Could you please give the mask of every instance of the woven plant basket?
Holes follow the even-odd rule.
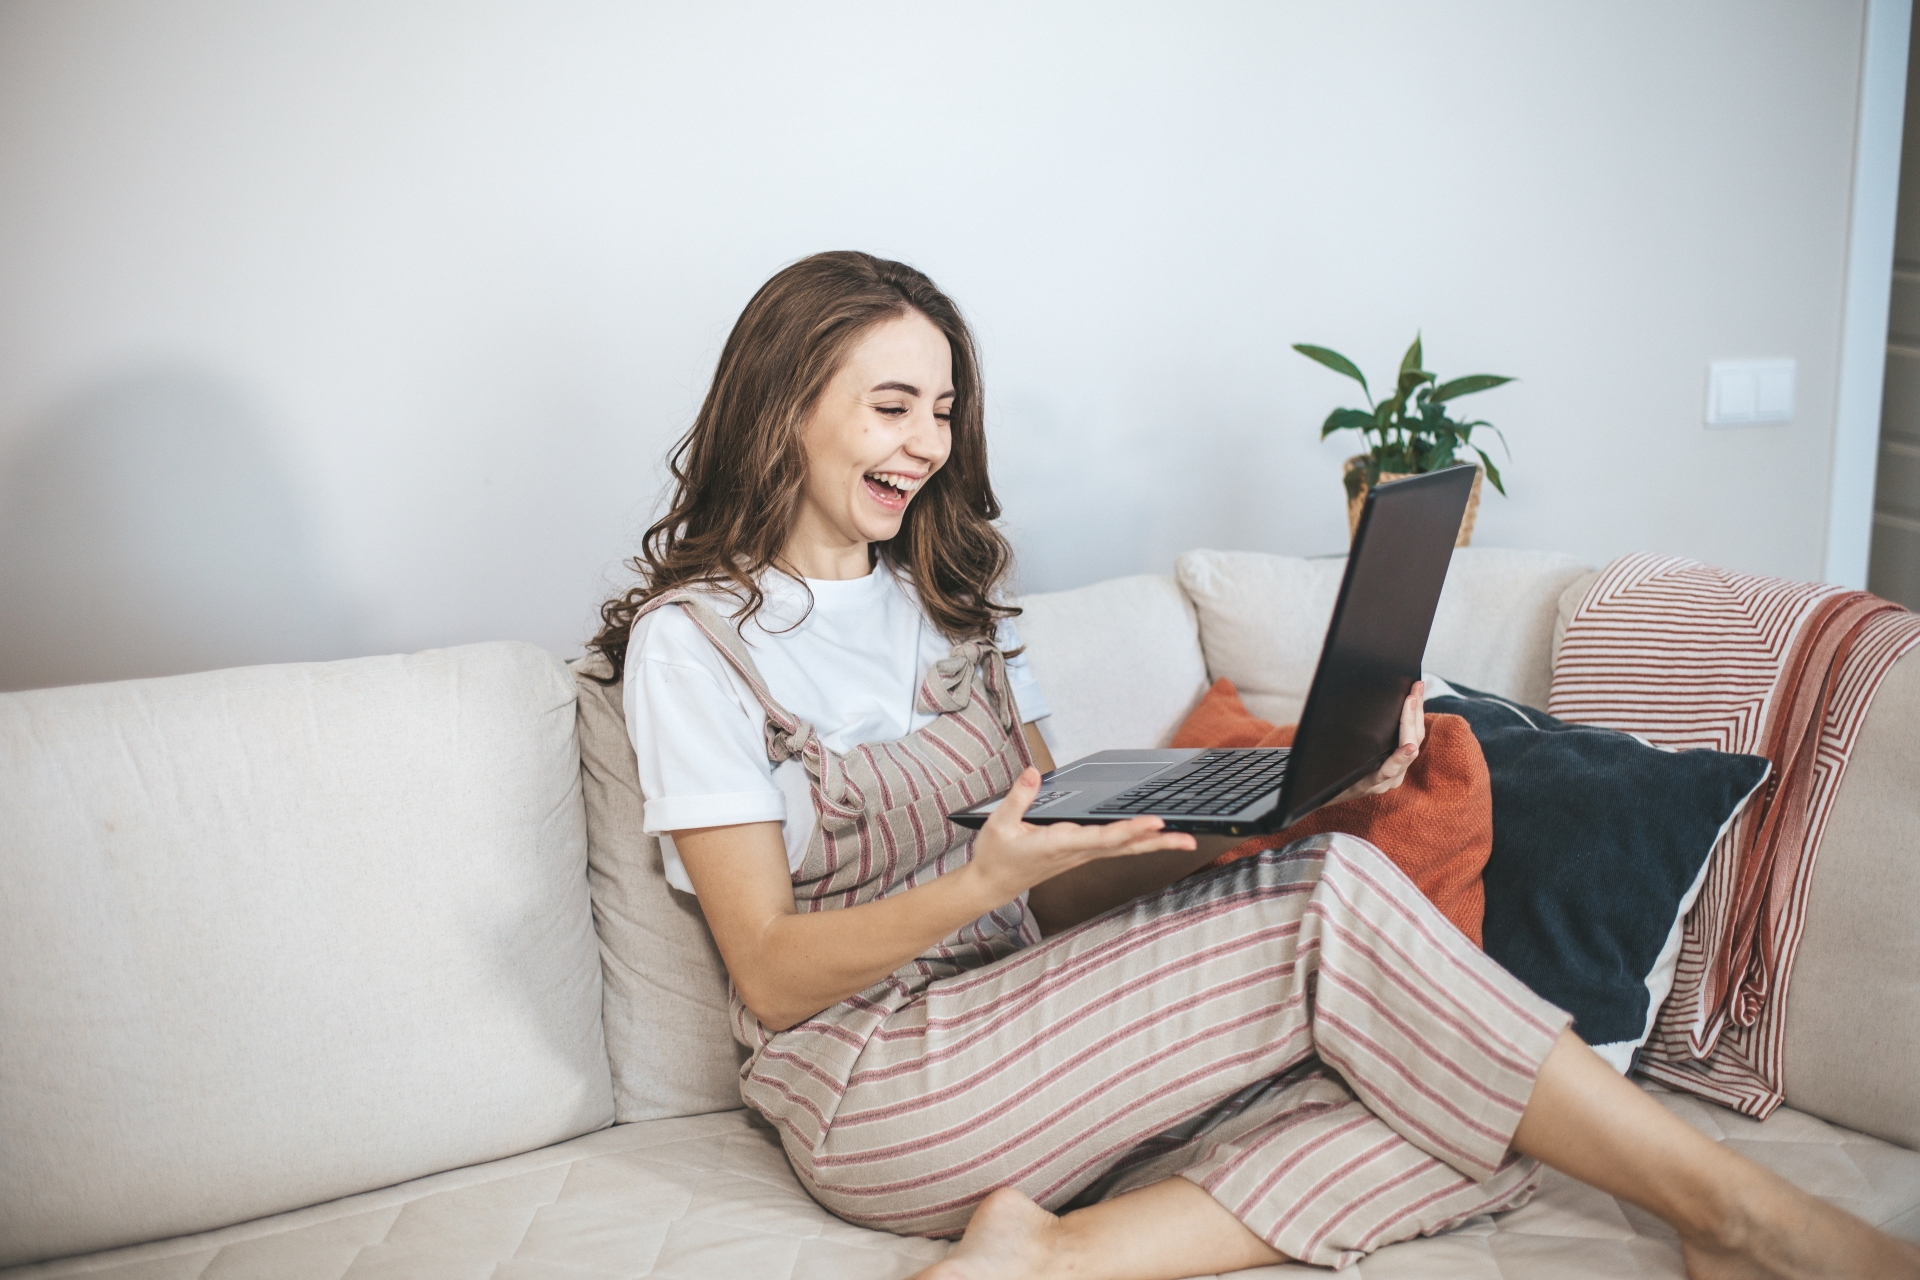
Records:
[[[1356,531],[1367,490],[1363,469],[1368,459],[1366,455],[1357,455],[1344,462],[1343,478],[1358,470],[1362,471],[1355,496],[1348,500],[1348,514],[1350,542]],[[1459,547],[1469,546],[1477,514],[1485,469],[1477,467],[1455,545]],[[1379,483],[1384,484],[1409,477],[1407,473],[1394,473],[1382,472]]]

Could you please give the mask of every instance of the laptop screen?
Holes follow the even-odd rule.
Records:
[[[1301,716],[1292,758],[1287,823],[1362,778],[1398,747],[1400,709],[1411,687],[1420,677],[1426,644],[1475,471],[1468,465],[1388,483],[1370,491],[1352,547],[1317,671]]]

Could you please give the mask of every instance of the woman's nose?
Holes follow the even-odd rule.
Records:
[[[912,417],[913,429],[903,443],[906,452],[919,459],[937,465],[943,462],[950,450],[950,439],[946,430],[930,409],[916,411]]]

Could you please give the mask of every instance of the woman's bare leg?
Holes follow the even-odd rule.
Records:
[[[1514,1139],[1515,1149],[1664,1219],[1680,1234],[1689,1274],[1697,1280],[1869,1277],[1878,1280],[1920,1276],[1920,1250],[1878,1232],[1862,1220],[1826,1204],[1692,1129],[1615,1071],[1570,1032],[1563,1034],[1543,1064]],[[1197,1185],[1177,1177],[1056,1218],[1013,1189],[1000,1190],[981,1203],[956,1249],[919,1280],[1018,1280],[1087,1275],[1129,1280],[1172,1280],[1282,1262],[1283,1258]]]
[[[1174,1177],[1062,1216],[1053,1215],[1010,1187],[993,1193],[978,1206],[962,1239],[945,1260],[920,1273],[914,1280],[1050,1280],[1077,1277],[1102,1280],[1174,1280],[1273,1264],[1286,1260],[1240,1222],[1203,1189],[1183,1177]]]
[[[1690,1276],[1700,1280],[1740,1277],[1920,1277],[1920,1250],[1880,1233],[1865,1222],[1798,1189],[1776,1175],[1695,1131],[1613,1070],[1571,1032],[1563,1033],[1541,1069],[1514,1138],[1514,1149],[1659,1216],[1680,1234]]]

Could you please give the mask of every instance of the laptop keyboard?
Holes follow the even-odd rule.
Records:
[[[1152,814],[1166,816],[1209,816],[1236,813],[1264,794],[1278,789],[1285,776],[1290,756],[1288,748],[1232,749],[1205,752],[1188,771],[1172,778],[1153,778],[1089,809],[1096,814]]]

